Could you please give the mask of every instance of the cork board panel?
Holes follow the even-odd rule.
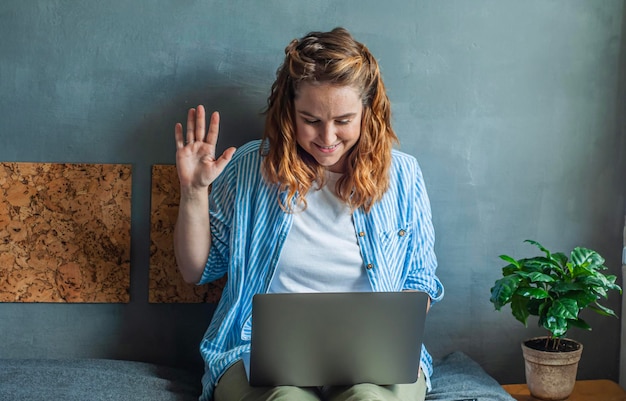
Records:
[[[116,303],[129,303],[130,268],[131,180],[131,165],[98,164],[0,163],[0,302]]]
[[[225,283],[225,278],[204,286],[199,286],[187,283],[183,280],[176,264],[173,243],[173,233],[178,212],[179,192],[179,182],[176,167],[172,165],[153,165],[152,170],[151,216],[151,232],[149,298],[149,303],[218,303]]]

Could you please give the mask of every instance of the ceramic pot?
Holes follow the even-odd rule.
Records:
[[[546,340],[548,337],[539,337],[522,342],[522,349],[525,362],[525,372],[527,384],[530,392],[533,397],[543,400],[556,401],[565,400],[572,393],[576,379],[578,364],[582,353],[583,347],[579,342],[569,339],[561,339],[562,342],[571,342],[575,350],[571,351],[544,351],[531,348],[526,344],[538,339]]]

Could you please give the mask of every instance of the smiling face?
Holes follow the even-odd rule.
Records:
[[[340,173],[345,173],[347,154],[357,142],[360,136],[363,107],[359,91],[351,86],[339,86],[326,83],[316,84],[302,83],[298,89],[294,101],[296,121],[296,138],[298,145],[315,159],[320,165],[333,172]]]

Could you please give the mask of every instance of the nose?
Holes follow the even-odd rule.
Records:
[[[323,145],[330,146],[334,144],[336,140],[337,135],[336,134],[336,128],[333,123],[328,123],[323,125],[322,126],[319,135]]]

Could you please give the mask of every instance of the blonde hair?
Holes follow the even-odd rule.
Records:
[[[278,185],[281,191],[287,191],[287,198],[281,206],[284,210],[291,211],[294,198],[297,205],[306,207],[305,195],[315,183],[322,185],[325,181],[325,169],[297,144],[294,101],[299,86],[303,83],[325,83],[356,88],[360,95],[363,105],[360,138],[347,155],[347,168],[344,175],[338,180],[335,188],[337,196],[354,210],[362,207],[367,213],[375,202],[381,199],[389,184],[388,174],[391,162],[391,150],[397,138],[391,126],[391,110],[377,61],[363,44],[353,39],[349,32],[342,28],[336,28],[329,32],[312,32],[300,39],[295,39],[286,47],[284,61],[277,71],[277,80],[273,83],[267,103],[265,126],[262,138],[263,172],[266,181]]]

